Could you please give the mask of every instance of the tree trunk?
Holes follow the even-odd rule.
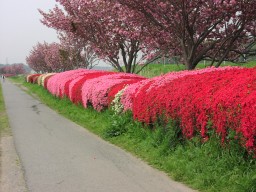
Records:
[[[191,60],[192,59],[188,59],[186,60],[185,61],[185,66],[187,70],[194,70],[197,64],[198,63],[194,63],[196,62]]]
[[[193,70],[194,69],[191,63],[186,63],[185,65],[187,70]]]

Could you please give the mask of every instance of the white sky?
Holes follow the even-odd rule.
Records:
[[[42,17],[39,13],[37,9],[39,8],[44,11],[48,12],[48,10],[53,8],[56,3],[55,0],[0,0],[0,64],[6,64],[7,61],[9,64],[16,63],[22,63],[26,64],[25,58],[29,55],[29,53],[33,46],[37,44],[37,42],[43,42],[45,41],[49,43],[54,42],[58,42],[57,35],[55,30],[48,28],[41,23],[40,20]]]

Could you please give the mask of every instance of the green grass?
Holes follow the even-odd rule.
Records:
[[[179,128],[172,123],[165,128],[159,127],[153,131],[144,127],[142,127],[140,123],[133,122],[131,117],[127,116],[119,116],[114,118],[118,122],[114,122],[107,132],[110,133],[110,130],[117,130],[118,133],[122,132],[116,128],[121,126],[123,129],[123,134],[111,134],[111,142],[116,144],[135,154],[157,168],[164,171],[177,181],[182,181],[196,189],[203,191],[223,191],[252,192],[256,190],[256,163],[254,159],[246,155],[245,150],[240,147],[237,143],[229,143],[230,149],[225,149],[221,146],[219,138],[214,134],[207,143],[202,144],[199,138],[196,137],[192,140],[188,141],[179,136]],[[246,158],[242,157],[245,153]]]
[[[167,65],[159,64],[150,64],[144,68],[139,74],[140,75],[147,77],[152,77],[157,76],[168,73],[169,72],[176,71],[180,71],[185,70],[185,66],[181,64],[165,64]],[[255,67],[256,65],[256,61],[251,61],[247,63],[236,63],[226,62],[221,65],[221,67],[226,66],[233,66],[250,67]],[[205,68],[206,67],[210,65],[210,62],[208,61],[199,63],[196,68],[199,69]]]
[[[138,74],[146,77],[152,77],[160,75],[165,74],[172,71],[178,71],[185,70],[185,66],[180,64],[176,65],[177,64],[165,64],[167,65],[159,64],[150,64],[148,65]]]
[[[3,96],[1,83],[0,86],[0,137],[5,134],[9,133],[9,125],[8,118],[6,113],[4,101]]]
[[[236,143],[229,143],[229,148],[224,149],[220,144],[220,139],[216,136],[212,136],[209,142],[202,144],[197,136],[192,140],[188,141],[182,138],[177,125],[171,122],[165,127],[160,126],[153,130],[147,127],[143,127],[141,123],[133,121],[131,114],[127,113],[122,115],[114,115],[111,110],[106,110],[100,113],[90,108],[85,110],[82,106],[73,105],[68,99],[59,99],[53,96],[40,86],[32,84],[25,83],[22,77],[17,77],[12,80],[17,83],[21,83],[27,88],[26,91],[30,94],[36,96],[44,103],[66,117],[112,143],[139,157],[154,167],[166,172],[172,179],[183,182],[189,186],[201,191],[256,192],[256,160],[252,158]]]

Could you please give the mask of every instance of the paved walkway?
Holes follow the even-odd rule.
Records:
[[[14,137],[15,146],[23,168],[27,187],[32,192],[188,192],[192,190],[181,184],[173,181],[164,174],[152,168],[136,158],[120,149],[106,142],[79,126],[59,115],[55,112],[8,81],[5,81],[2,85],[6,107],[9,118],[10,124]]]

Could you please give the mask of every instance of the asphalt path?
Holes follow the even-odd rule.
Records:
[[[55,112],[35,98],[29,95],[17,86],[6,80],[2,85],[5,103],[10,124],[14,139],[15,148],[20,159],[22,168],[24,172],[26,185],[29,191],[34,192],[188,192],[192,190],[182,184],[173,181],[163,173],[150,167],[145,163],[119,148],[103,140]]]

